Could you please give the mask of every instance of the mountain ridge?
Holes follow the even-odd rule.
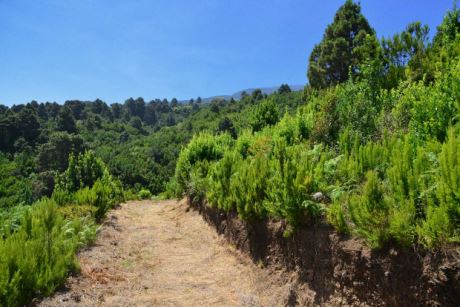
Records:
[[[246,92],[247,94],[251,94],[254,90],[259,89],[265,94],[269,95],[275,92],[279,89],[279,86],[272,86],[270,87],[262,87],[258,88],[258,87],[244,89],[231,94],[216,95],[204,98],[202,98],[202,102],[204,103],[208,103],[216,99],[223,99],[228,100],[232,98],[236,100],[240,99],[243,92]],[[299,91],[303,89],[305,85],[289,85],[292,91]],[[187,103],[191,100],[181,100],[178,102],[183,103]]]

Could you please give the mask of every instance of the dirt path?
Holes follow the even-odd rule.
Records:
[[[70,277],[64,290],[41,302],[40,306],[268,306],[281,305],[289,293],[289,285],[279,287],[269,281],[276,279],[276,273],[265,272],[220,239],[213,229],[206,224],[198,213],[174,201],[145,201],[127,203],[110,213],[94,246],[80,253],[81,274],[75,277]]]

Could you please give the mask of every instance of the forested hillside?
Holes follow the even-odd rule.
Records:
[[[460,11],[455,8],[447,13],[431,39],[428,28],[417,22],[409,24],[405,30],[391,37],[380,39],[361,12],[358,4],[348,0],[337,12],[332,23],[327,27],[322,40],[311,52],[308,70],[309,84],[305,89],[301,105],[294,114],[276,112],[276,102],[270,97],[259,103],[246,127],[235,140],[228,134],[199,133],[180,154],[176,169],[174,186],[177,196],[187,195],[195,202],[209,201],[209,205],[227,211],[236,211],[241,219],[248,220],[271,218],[286,220],[289,226],[284,236],[291,236],[299,225],[312,224],[324,219],[342,233],[348,233],[363,238],[371,247],[378,248],[389,245],[407,247],[418,245],[429,249],[445,247],[460,242],[460,141],[458,120],[460,115]]]
[[[340,233],[360,238],[374,250],[390,246],[402,249],[415,247],[433,251],[459,246],[460,232],[460,9],[454,8],[446,13],[443,22],[433,31],[419,22],[412,23],[393,36],[381,38],[363,15],[359,4],[349,0],[341,7],[308,58],[308,82],[303,91],[293,91],[284,83],[275,93],[268,95],[257,89],[250,93],[243,92],[239,100],[218,98],[206,103],[200,97],[185,103],[158,99],[147,102],[140,98],[110,104],[100,100],[90,101],[69,100],[62,104],[33,101],[27,104],[0,108],[0,306],[19,306],[29,303],[33,297],[50,295],[78,265],[75,255],[78,250],[94,240],[98,227],[108,210],[126,199],[161,197],[187,197],[194,203],[203,203],[223,211],[237,213],[241,220],[254,221],[270,218],[287,222],[284,237],[290,237],[302,226],[326,222]]]
[[[283,84],[278,92],[267,97],[260,89],[248,94],[244,92],[240,101],[218,99],[206,104],[199,98],[186,104],[179,104],[176,99],[151,101],[147,103],[141,98],[127,100],[122,104],[113,104],[109,106],[104,101],[67,101],[63,104],[34,102],[9,108],[1,105],[0,122],[0,168],[3,175],[0,179],[0,230],[4,240],[0,244],[0,271],[3,279],[0,283],[0,305],[21,305],[37,295],[48,295],[65,280],[68,272],[76,269],[75,252],[95,238],[97,224],[114,205],[126,199],[148,198],[163,193],[167,196],[172,194],[166,192],[168,183],[174,175],[176,161],[182,147],[188,143],[194,134],[204,130],[211,134],[227,133],[234,137],[248,126],[262,101],[270,101],[271,111],[276,110],[274,120],[278,120],[278,115],[286,111],[293,112],[301,102],[302,92],[291,92],[289,86]],[[42,244],[49,244],[49,249],[41,249]]]
[[[38,103],[34,101],[26,105],[20,105],[9,108],[1,105],[0,126],[2,137],[0,145],[2,165],[5,174],[15,175],[15,181],[10,177],[4,177],[1,186],[5,188],[0,195],[1,208],[13,207],[22,202],[28,204],[44,196],[51,196],[57,176],[68,167],[68,158],[71,153],[75,156],[89,149],[106,163],[111,173],[120,179],[125,189],[136,191],[145,188],[156,194],[165,191],[165,185],[174,173],[175,161],[182,145],[187,143],[194,134],[200,131],[215,133],[227,131],[234,136],[248,126],[250,114],[259,102],[267,98],[259,89],[250,94],[244,93],[240,101],[217,99],[204,105],[199,98],[186,104],[179,104],[174,98],[171,102],[156,100],[147,103],[141,98],[126,100],[124,104],[113,104],[109,106],[104,102],[99,100],[90,102],[78,101],[66,101],[63,106],[56,103]],[[272,94],[269,98],[276,103],[279,115],[287,109],[293,112],[300,102],[301,92],[291,92],[288,86],[284,85],[278,94]]]

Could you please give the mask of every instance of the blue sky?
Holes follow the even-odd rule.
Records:
[[[0,103],[8,105],[28,102],[32,100],[63,102],[68,99],[92,100],[99,98],[109,103],[121,102],[130,97],[185,99],[200,96],[204,97],[221,94],[229,94],[245,88],[271,86],[283,83],[306,84],[306,72],[308,56],[314,45],[320,41],[326,25],[332,21],[335,11],[344,1],[324,0],[152,0],[0,0]],[[432,34],[446,11],[453,6],[453,0],[362,0],[361,4],[363,12],[380,37],[390,35],[403,29],[411,21],[420,21],[429,25]]]

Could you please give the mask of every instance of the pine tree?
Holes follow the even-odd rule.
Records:
[[[337,10],[333,23],[328,26],[320,43],[314,47],[309,59],[308,78],[311,86],[317,88],[325,88],[346,81],[349,77],[350,69],[352,74],[356,74],[358,66],[364,61],[362,52],[358,52],[361,46],[365,45],[368,34],[372,36],[376,33],[370,26],[367,20],[361,13],[361,8],[359,4],[355,3],[351,0],[347,0],[345,4]]]

